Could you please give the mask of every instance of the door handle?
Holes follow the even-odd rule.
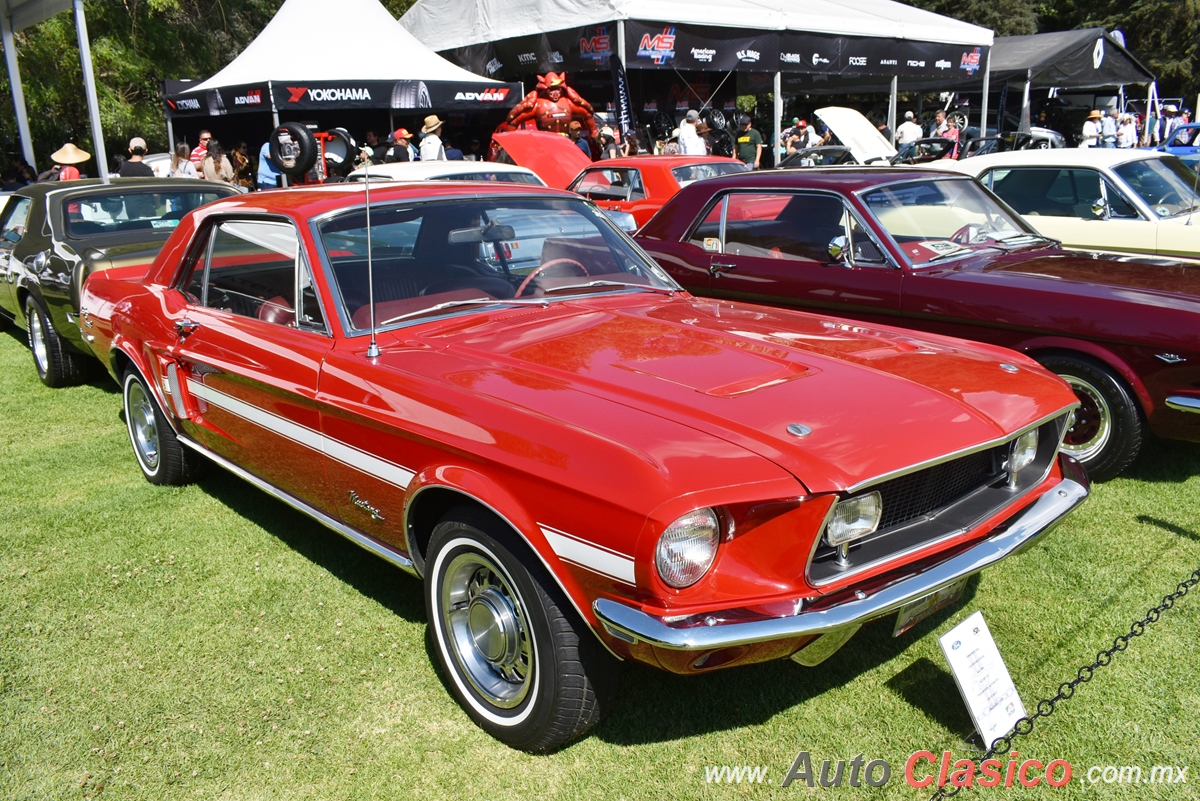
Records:
[[[710,275],[715,278],[720,277],[721,274],[735,270],[737,266],[737,264],[713,262],[710,264],[709,271]]]
[[[192,333],[200,327],[200,323],[185,319],[177,322],[174,327],[177,333],[181,339],[186,337]]]

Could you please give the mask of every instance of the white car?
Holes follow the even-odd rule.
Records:
[[[369,169],[371,180],[400,181],[450,180],[459,181],[487,181],[530,184],[545,187],[544,181],[528,168],[496,162],[470,161],[438,161],[399,162],[371,165]],[[347,181],[363,181],[369,168],[359,168],[348,174]]]
[[[1016,151],[931,163],[926,167],[962,172],[977,177],[1043,235],[1059,240],[1067,247],[1085,249],[1187,257],[1200,257],[1200,218],[1200,201],[1197,197],[1197,174],[1175,156],[1148,150],[1087,148]]]

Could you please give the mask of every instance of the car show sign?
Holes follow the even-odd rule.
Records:
[[[977,611],[938,639],[975,727],[987,747],[1011,730],[1014,724],[1027,714],[1000,653],[980,612]]]

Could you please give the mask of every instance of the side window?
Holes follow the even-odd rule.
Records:
[[[1101,197],[1100,176],[1096,171],[1087,169],[1062,169],[1049,188],[1047,197],[1048,205],[1044,207],[1041,213],[1045,215],[1070,217],[1089,219],[1093,217],[1092,207],[1095,201]]]
[[[212,230],[207,251],[198,251],[191,256],[195,261],[185,273],[183,290],[195,304],[277,324],[294,325],[296,321],[296,290],[298,282],[298,266],[303,264],[295,231],[291,224],[265,221],[230,220],[218,223]],[[306,322],[321,322],[314,292],[304,311],[311,318]],[[306,267],[302,267],[302,274],[307,280],[307,289],[312,290],[312,282]]]
[[[635,169],[623,169],[603,168],[587,171],[571,189],[577,193],[596,200],[638,200],[646,197],[640,171]]]
[[[725,233],[724,252],[733,255],[744,255],[780,259],[830,262],[829,244],[837,237],[846,235],[846,212],[840,198],[830,195],[808,194],[746,194],[729,195]]]
[[[32,202],[30,198],[16,198],[8,205],[5,211],[3,221],[0,225],[0,248],[9,247],[20,240],[24,233]]]
[[[1135,208],[1129,202],[1120,191],[1107,179],[1104,181],[1105,193],[1112,217],[1126,219],[1138,219],[1139,215]]]
[[[725,205],[725,198],[721,198],[709,211],[701,222],[695,227],[687,242],[708,252],[722,252],[720,236],[720,228],[722,215]]]
[[[1051,185],[1058,178],[1059,170],[1053,169],[1023,168],[1005,168],[991,171],[982,176],[983,183],[1017,212],[1024,215],[1039,215],[1049,203],[1047,196]]]
[[[859,224],[858,219],[852,215],[848,215],[849,219],[850,244],[852,257],[855,264],[864,265],[887,265],[887,260],[880,248],[868,235],[865,228]]]

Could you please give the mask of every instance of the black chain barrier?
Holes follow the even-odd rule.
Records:
[[[1009,751],[1014,738],[1027,736],[1033,731],[1036,721],[1046,718],[1053,714],[1058,703],[1070,699],[1078,686],[1092,680],[1097,669],[1108,666],[1116,653],[1127,649],[1131,640],[1145,633],[1146,628],[1159,620],[1163,612],[1170,609],[1194,587],[1200,583],[1200,569],[1196,569],[1188,578],[1178,584],[1175,591],[1165,596],[1159,605],[1148,610],[1144,618],[1133,623],[1128,634],[1121,635],[1115,638],[1111,647],[1098,653],[1093,662],[1080,668],[1074,679],[1062,683],[1054,697],[1038,701],[1035,714],[1019,719],[1007,733],[996,740],[984,755],[973,760],[978,765],[1000,753]],[[935,801],[955,797],[964,787],[941,786],[929,801]]]

